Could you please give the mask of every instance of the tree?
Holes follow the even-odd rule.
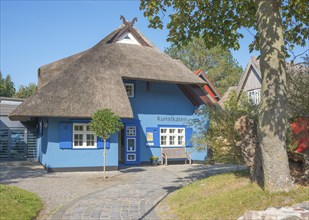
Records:
[[[14,97],[21,98],[27,98],[34,94],[37,90],[37,86],[33,83],[31,83],[27,86],[25,86],[21,85],[18,90],[15,94]]]
[[[224,94],[229,87],[237,84],[242,73],[242,69],[233,58],[233,57],[230,51],[226,49],[223,49],[219,46],[214,47],[209,49],[205,44],[202,38],[193,38],[186,46],[180,47],[173,45],[170,47],[165,49],[165,53],[176,59],[180,59],[188,68],[194,71],[201,68],[207,73],[209,77],[221,94]]]
[[[204,123],[206,122],[202,119],[199,121],[194,122],[201,130],[205,130],[202,132],[202,136],[198,135],[194,136],[194,141],[196,145],[197,150],[201,150],[206,147],[211,150],[213,154],[213,158],[208,159],[221,163],[225,163],[229,164],[232,163],[241,164],[244,162],[242,154],[241,149],[237,143],[242,140],[238,133],[234,128],[235,127],[235,123],[241,116],[245,116],[256,121],[257,111],[257,106],[243,94],[238,101],[237,96],[235,91],[234,91],[230,93],[229,98],[224,104],[224,109],[217,105],[211,106],[212,107],[207,106],[203,107],[199,112],[200,115],[209,115],[210,122],[209,128],[205,128]],[[208,120],[208,117],[204,119]]]
[[[309,90],[309,55],[303,57],[304,62],[302,63],[304,64],[292,64],[288,65],[287,72],[287,81],[288,87],[287,85],[288,97],[288,115],[290,119],[292,119],[299,116],[303,116],[309,113],[309,102],[308,98]]]
[[[121,121],[120,120],[119,116],[115,115],[110,109],[103,109],[95,112],[92,117],[90,124],[90,130],[94,132],[95,135],[103,139],[104,143],[104,151],[103,155],[104,159],[104,178],[106,178],[106,142],[111,136],[113,134],[121,129],[123,125]]]
[[[253,41],[250,46],[250,50],[259,49],[261,54],[260,61],[260,65],[262,77],[262,88],[261,103],[259,115],[259,125],[258,134],[262,158],[264,181],[264,188],[273,191],[289,191],[293,186],[289,170],[285,138],[286,140],[286,74],[285,65],[286,45],[293,47],[294,44],[304,46],[308,38],[309,12],[308,2],[301,0],[275,0],[271,1],[267,0],[246,0],[242,1],[218,0],[214,1],[210,0],[193,1],[155,0],[142,0],[140,7],[150,22],[150,27],[157,28],[162,28],[163,24],[162,20],[159,16],[159,12],[166,13],[169,6],[173,8],[172,14],[169,16],[171,20],[167,25],[169,32],[168,40],[178,45],[185,44],[189,42],[192,38],[201,36],[207,46],[211,47],[217,45],[228,48],[239,49],[238,39],[245,37],[239,31],[242,27],[256,30]]]
[[[4,78],[2,77],[2,73],[0,70],[0,96],[4,96],[4,95],[6,92],[5,84],[4,83]]]
[[[0,96],[7,97],[12,97],[15,93],[15,88],[14,84],[11,79],[11,77],[12,76],[8,75],[4,78],[3,79],[2,74],[0,71]]]

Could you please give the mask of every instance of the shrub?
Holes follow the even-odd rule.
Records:
[[[201,135],[197,137],[196,135],[193,139],[198,150],[204,149],[208,146],[208,152],[210,149],[213,158],[208,158],[210,163],[216,162],[223,163],[230,163],[243,164],[243,159],[241,149],[235,144],[241,139],[237,132],[234,130],[235,121],[242,116],[245,115],[257,121],[257,113],[258,107],[251,102],[245,95],[241,95],[240,99],[237,101],[236,91],[235,91],[230,94],[228,101],[226,101],[224,105],[224,109],[217,105],[212,106],[214,107],[206,107],[202,108],[199,114],[208,116],[210,120],[210,124],[207,130],[203,130]],[[203,121],[199,121],[199,126],[204,123]]]

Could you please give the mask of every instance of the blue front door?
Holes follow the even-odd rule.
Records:
[[[135,165],[139,164],[139,147],[138,142],[139,144],[138,135],[138,124],[136,123],[125,123],[124,130],[124,134],[125,138],[124,142],[125,160],[125,164],[128,165]]]

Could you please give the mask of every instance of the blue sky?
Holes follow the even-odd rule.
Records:
[[[134,25],[157,46],[162,50],[170,45],[167,41],[168,29],[149,29],[147,19],[143,17],[143,13],[139,9],[139,1],[47,1],[8,1],[1,0],[1,17],[0,68],[3,75],[10,74],[17,89],[21,85],[27,85],[32,82],[37,83],[37,69],[41,66],[90,48],[111,32],[121,24],[120,15],[124,15],[127,20],[132,20],[135,16],[139,19]],[[239,63],[244,68],[251,55],[258,55],[258,53],[249,54],[248,49],[248,45],[252,39],[250,34],[244,30],[245,38],[240,41],[241,48],[237,51],[232,52],[234,57]]]

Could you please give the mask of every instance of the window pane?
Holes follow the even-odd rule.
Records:
[[[181,134],[183,133],[184,129],[178,129],[178,133]]]
[[[87,127],[87,131],[91,131],[90,128],[89,124]]]
[[[166,145],[166,142],[167,136],[161,136],[161,145]]]
[[[167,133],[167,129],[161,129],[161,133]]]
[[[74,131],[83,131],[83,126],[81,125],[75,125],[74,127]]]
[[[171,133],[175,133],[175,130],[177,129],[169,129],[170,134]]]
[[[87,134],[86,139],[86,146],[94,146],[94,135],[92,134]]]
[[[183,142],[184,136],[178,136],[178,145],[182,146],[183,144]]]
[[[74,134],[74,146],[83,146],[83,134]]]
[[[170,139],[169,144],[171,145],[175,145],[175,136],[170,136]]]

